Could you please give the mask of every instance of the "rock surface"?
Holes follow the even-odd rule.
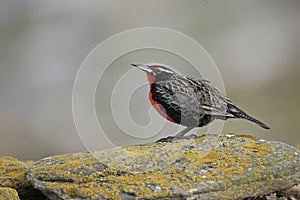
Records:
[[[22,199],[32,200],[41,199],[46,199],[46,197],[42,195],[40,191],[36,190],[32,187],[31,183],[26,180],[25,176],[25,172],[29,165],[34,163],[31,161],[29,161],[25,163],[14,158],[6,156],[2,157],[0,157],[0,200],[4,199],[8,200],[9,199],[19,199],[19,197]]]
[[[11,157],[6,156],[4,157],[0,157],[0,186],[2,187],[6,187],[17,188],[22,187],[24,184],[28,184],[27,183],[25,176],[26,164],[16,159]]]
[[[148,144],[125,147],[119,147],[107,150],[88,153],[79,153],[47,157],[35,163],[27,171],[27,178],[35,188],[41,191],[50,199],[173,199],[257,199],[261,197],[265,198],[272,193],[279,193],[291,188],[295,185],[300,183],[300,152],[296,148],[280,142],[266,141],[250,136],[236,135],[210,135],[192,139],[183,139],[170,142]]]
[[[18,197],[18,193],[15,189],[6,187],[0,187],[0,200],[20,200],[19,195]]]

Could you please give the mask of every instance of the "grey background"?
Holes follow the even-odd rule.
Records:
[[[72,89],[77,70],[85,57],[97,44],[114,34],[132,28],[151,26],[170,28],[188,35],[204,46],[216,63],[222,75],[228,96],[246,111],[265,122],[271,127],[271,131],[266,131],[257,126],[242,120],[234,120],[226,122],[223,132],[246,133],[269,139],[279,140],[294,145],[300,143],[299,139],[300,65],[299,53],[300,45],[300,1],[294,0],[241,1],[237,0],[215,1],[117,1],[98,1],[70,0],[38,1],[30,0],[20,1],[12,0],[8,1],[2,0],[0,6],[0,155],[10,155],[22,159],[38,159],[49,155],[81,151],[85,150],[77,134],[72,117]],[[123,71],[130,70],[131,66],[124,66]],[[112,70],[118,71],[118,67],[111,67]],[[187,69],[186,73],[191,75],[192,71]],[[101,107],[101,102],[97,102],[97,105]],[[98,147],[101,149],[101,140]],[[142,108],[140,113],[146,109]]]

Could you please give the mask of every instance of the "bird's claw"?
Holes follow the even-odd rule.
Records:
[[[194,139],[200,137],[198,135],[194,134],[189,134],[191,135],[183,136],[182,139]]]
[[[156,143],[161,142],[170,142],[176,139],[176,137],[174,136],[169,136],[165,138],[162,138],[156,141]]]
[[[198,137],[200,137],[194,134],[192,134],[190,135],[178,137],[174,136],[169,136],[165,138],[162,138],[156,141],[156,143],[161,142],[171,142],[178,139],[194,139]]]

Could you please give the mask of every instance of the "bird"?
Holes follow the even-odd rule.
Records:
[[[215,87],[211,83],[211,82],[203,78],[194,78],[186,76],[176,72],[166,65],[160,64],[130,64],[133,66],[145,72],[147,76],[147,80],[149,84],[150,88],[148,96],[151,104],[160,115],[171,122],[187,127],[174,136],[175,137],[170,136],[172,139],[177,138],[183,138],[186,133],[195,128],[205,126],[216,119],[223,120],[234,118],[245,119],[255,123],[266,130],[271,128],[257,119],[253,118],[241,109],[231,100]]]

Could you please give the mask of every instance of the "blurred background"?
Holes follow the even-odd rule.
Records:
[[[1,0],[0,6],[0,155],[8,155],[23,159],[31,159],[36,160],[49,155],[82,151],[86,150],[79,138],[74,125],[72,114],[72,89],[76,74],[83,60],[96,45],[112,35],[131,28],[151,26],[170,28],[188,35],[204,46],[217,65],[223,78],[227,95],[242,108],[250,114],[262,120],[271,127],[271,131],[266,131],[255,125],[244,120],[232,120],[225,123],[224,133],[252,134],[263,138],[282,141],[293,145],[300,144],[300,107],[300,1],[294,0],[241,1],[237,0],[219,1],[215,0],[183,1],[176,0],[160,1],[146,1],[134,0],[130,1],[78,0],[59,0],[47,1],[43,0],[9,1]],[[130,65],[122,71],[130,70]]]

